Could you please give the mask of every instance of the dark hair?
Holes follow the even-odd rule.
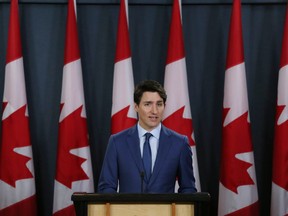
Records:
[[[165,89],[163,88],[161,84],[154,80],[145,80],[141,82],[135,87],[134,94],[134,101],[138,106],[140,102],[144,92],[157,92],[163,100],[165,105],[165,103],[167,99],[167,97]]]

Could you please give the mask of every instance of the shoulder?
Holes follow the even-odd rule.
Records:
[[[170,143],[170,146],[173,147],[173,151],[177,151],[178,150],[188,152],[190,151],[190,147],[189,143],[188,138],[187,136],[179,133],[171,129],[164,126],[163,126],[161,130],[162,130],[161,132],[160,139],[161,139],[163,143]]]
[[[187,136],[186,136],[175,131],[162,125],[162,130],[164,134],[171,138],[177,139],[181,140],[188,141],[188,140]]]
[[[137,125],[135,125],[131,127],[122,131],[117,133],[110,136],[110,139],[119,140],[127,138],[128,136],[132,136],[136,134],[138,137]]]

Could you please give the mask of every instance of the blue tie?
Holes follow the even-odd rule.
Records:
[[[145,136],[145,140],[143,148],[143,161],[146,177],[147,181],[149,181],[151,175],[152,163],[151,150],[149,140],[152,135],[151,133],[146,133]]]

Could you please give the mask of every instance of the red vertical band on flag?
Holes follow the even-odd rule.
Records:
[[[64,64],[67,64],[76,60],[80,58],[80,52],[78,40],[77,25],[75,7],[74,6],[73,0],[69,0],[70,3],[70,1],[73,3],[68,4],[68,11],[66,27],[66,33],[68,36],[67,38],[66,36],[65,51],[64,60]]]
[[[6,64],[21,57],[22,57],[22,48],[20,36],[20,27],[18,11],[18,0],[11,0],[10,16],[9,27],[8,45],[6,57]]]
[[[183,37],[182,26],[179,2],[178,0],[174,0],[172,11],[172,16],[169,35],[169,40],[168,45],[169,43],[168,49],[168,53],[166,61],[166,64],[176,61],[185,57],[184,46]]]
[[[117,39],[116,50],[115,63],[130,57],[131,55],[130,45],[130,41],[128,27],[128,23],[126,13],[126,9],[125,0],[121,0],[120,7],[119,17],[118,22],[118,26]]]
[[[235,0],[233,4],[231,19],[230,25],[229,38],[227,53],[226,65],[226,69],[230,68],[234,66],[243,62],[244,62],[244,54],[242,30],[241,11],[241,4],[240,0]]]

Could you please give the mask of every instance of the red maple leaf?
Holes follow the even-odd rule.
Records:
[[[183,114],[184,112],[185,106],[182,107],[173,113],[164,120],[163,119],[163,124],[169,128],[179,133],[187,136],[188,137],[190,146],[194,146],[195,144],[194,140],[192,138],[193,128],[192,123],[192,119],[183,118]]]
[[[130,127],[131,127],[136,124],[137,120],[137,119],[128,117],[128,113],[130,105],[128,105],[128,106],[124,108],[118,112],[113,115],[111,119],[112,124],[111,125],[111,133],[114,134],[126,129]]]
[[[65,118],[63,120],[59,125],[58,151],[57,164],[57,169],[56,180],[69,188],[72,188],[72,182],[75,181],[89,179],[89,178],[80,166],[87,160],[75,155],[71,154],[70,150],[74,149],[88,146],[88,138],[87,129],[86,118],[81,117],[81,113],[83,106],[81,106]]]
[[[288,120],[279,125],[276,124],[275,127],[274,151],[273,160],[274,158],[273,165],[273,181],[278,185],[286,190],[288,190],[288,183],[287,179],[288,167],[287,159],[288,151]],[[286,106],[277,106],[276,121],[279,117],[285,107]]]
[[[25,114],[26,108],[26,104],[12,114],[7,118],[2,121],[2,138],[0,158],[0,179],[13,187],[14,187],[17,180],[32,178],[33,176],[25,164],[32,158],[21,155],[15,152],[15,148],[31,146],[30,139],[28,118]],[[3,106],[5,107],[7,103],[5,105],[3,102]]]
[[[250,130],[250,126],[247,120],[248,112],[246,112],[223,128],[223,135],[222,156],[220,180],[223,185],[230,190],[236,193],[239,186],[246,185],[253,185],[254,183],[247,171],[253,164],[237,159],[236,154],[252,152],[252,147]],[[224,120],[229,110],[230,109],[224,109]]]

